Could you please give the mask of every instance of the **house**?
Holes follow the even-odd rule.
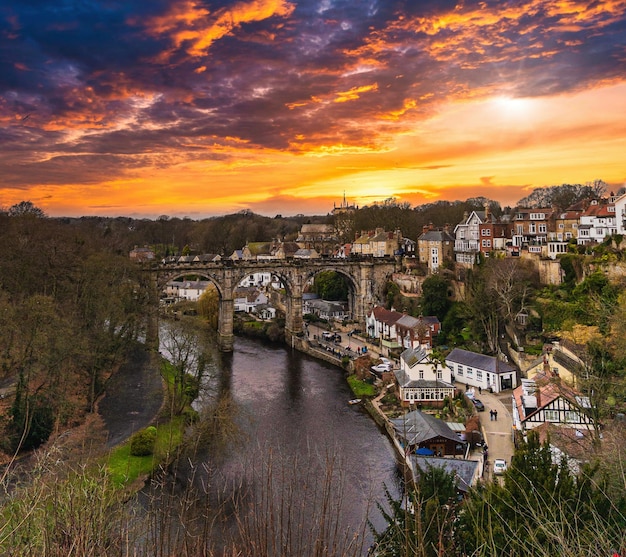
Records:
[[[512,242],[514,246],[523,247],[534,253],[541,253],[541,247],[547,244],[548,239],[550,235],[556,232],[556,221],[557,211],[553,208],[516,208],[513,214],[512,231]]]
[[[616,221],[617,233],[622,235],[626,234],[626,192],[624,194],[617,197],[614,202],[615,210]]]
[[[249,313],[255,313],[258,306],[268,303],[268,299],[264,292],[254,287],[237,287],[234,292],[234,311]]]
[[[220,255],[216,254],[202,254],[194,257],[192,261],[195,263],[205,263],[218,262],[222,259]]]
[[[177,296],[182,299],[193,301],[197,301],[202,295],[210,284],[210,281],[203,281],[199,280],[197,281],[184,281],[179,284]]]
[[[261,259],[261,260],[274,259],[271,255],[271,244],[268,242],[247,242],[241,251],[241,260],[252,260]]]
[[[334,226],[330,224],[303,224],[297,237],[296,242],[301,248],[313,250],[319,254],[323,254],[327,255],[333,252],[335,246],[339,241],[337,233]]]
[[[484,211],[478,211],[474,210],[469,214],[466,212],[462,221],[455,227],[454,232],[455,241],[454,250],[456,261],[459,264],[466,267],[470,267],[477,263],[480,250],[480,226],[485,220],[485,215]]]
[[[550,374],[555,377],[559,377],[563,381],[572,386],[575,386],[577,376],[584,367],[584,362],[568,346],[568,342],[555,342],[550,344],[545,344],[542,356],[533,362],[526,370],[525,374],[528,379],[533,379],[537,376],[546,375]]]
[[[490,389],[496,393],[517,387],[517,369],[498,358],[469,351],[455,347],[445,359],[446,364],[451,370],[455,380],[468,386],[483,389]]]
[[[448,227],[438,230],[433,229],[432,225],[423,226],[423,231],[417,240],[419,261],[427,266],[429,273],[433,273],[437,272],[440,266],[445,263],[454,261],[454,250],[455,240]]]
[[[322,319],[331,320],[337,320],[342,321],[348,317],[345,303],[336,301],[328,301],[317,298],[315,299],[303,299],[303,314],[312,314],[317,316]]]
[[[382,346],[390,350],[423,346],[432,348],[432,339],[440,332],[440,322],[436,316],[421,316],[417,318],[376,305],[366,317],[366,328],[368,336],[372,338],[380,339]]]
[[[407,348],[416,348],[422,346],[429,349],[433,347],[433,338],[439,333],[440,327],[439,319],[435,316],[418,317],[414,317],[404,314],[395,322],[396,337],[397,343],[400,347]]]
[[[139,247],[135,246],[134,249],[129,252],[129,257],[132,261],[139,262],[149,262],[155,260],[155,254],[153,250],[148,247]]]
[[[617,229],[616,208],[615,203],[609,203],[604,200],[592,200],[586,210],[580,215],[579,222],[577,244],[582,245],[596,243],[601,243],[607,237],[617,233]]]
[[[442,407],[445,397],[453,398],[455,393],[451,372],[449,368],[437,361],[432,359],[430,353],[421,347],[406,349],[400,356],[400,368],[394,371],[396,382],[399,388],[399,396],[402,406],[406,407],[415,404],[423,404],[431,406]]]
[[[259,304],[256,308],[256,313],[260,320],[270,320],[275,318],[277,313],[275,308],[267,304]]]
[[[400,245],[399,250],[401,254],[405,257],[415,257],[417,242],[406,237],[402,237],[400,240]]]
[[[558,426],[582,430],[593,430],[594,424],[589,412],[591,407],[589,399],[583,396],[574,389],[551,374],[547,375],[536,376],[534,380],[522,379],[521,384],[514,390],[512,400],[512,412],[513,428],[523,432],[535,428],[547,423]]]
[[[578,228],[580,217],[589,206],[591,200],[587,199],[578,202],[568,207],[562,212],[556,214],[556,229],[554,235],[549,235],[549,240],[568,242],[573,239],[577,239],[578,233]]]
[[[429,451],[432,456],[463,456],[466,452],[467,442],[460,439],[460,436],[443,421],[428,414],[416,410],[405,414],[401,417],[390,420],[393,427],[395,437],[407,454],[412,453]]]
[[[245,287],[258,287],[258,288],[270,285],[272,282],[272,273],[265,271],[259,271],[252,273],[244,278],[239,282],[238,286]]]
[[[402,236],[399,230],[392,232],[386,232],[383,228],[378,228],[372,231],[362,231],[352,244],[351,253],[357,255],[378,257],[387,257],[395,255],[400,249]]]
[[[495,252],[506,252],[507,246],[511,244],[512,232],[512,225],[510,221],[510,215],[503,215],[500,220],[494,215],[490,209],[489,204],[485,204],[484,221],[479,224],[479,248],[481,253],[487,256]]]
[[[388,310],[381,306],[375,305],[372,310],[366,317],[366,329],[368,337],[379,339],[386,340],[396,339],[397,337],[395,326],[396,323],[404,314],[392,310]]]

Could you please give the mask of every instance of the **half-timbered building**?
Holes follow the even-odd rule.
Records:
[[[523,379],[520,386],[514,390],[512,400],[512,418],[514,428],[523,432],[540,426],[547,423],[563,427],[586,430],[593,428],[594,424],[590,414],[590,403],[588,398],[583,396],[557,377],[537,376],[535,380]]]

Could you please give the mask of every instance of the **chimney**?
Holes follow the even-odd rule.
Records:
[[[430,229],[428,225],[423,225],[423,233],[427,233]]]

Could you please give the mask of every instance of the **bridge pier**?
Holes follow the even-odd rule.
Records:
[[[221,351],[226,352],[232,352],[234,345],[234,336],[233,332],[234,316],[234,300],[221,298],[219,306],[218,329],[218,343]]]

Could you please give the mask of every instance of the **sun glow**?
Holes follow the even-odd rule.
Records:
[[[533,113],[535,106],[535,100],[528,98],[518,98],[503,96],[495,98],[492,102],[495,110],[502,116],[515,119],[529,116]]]

